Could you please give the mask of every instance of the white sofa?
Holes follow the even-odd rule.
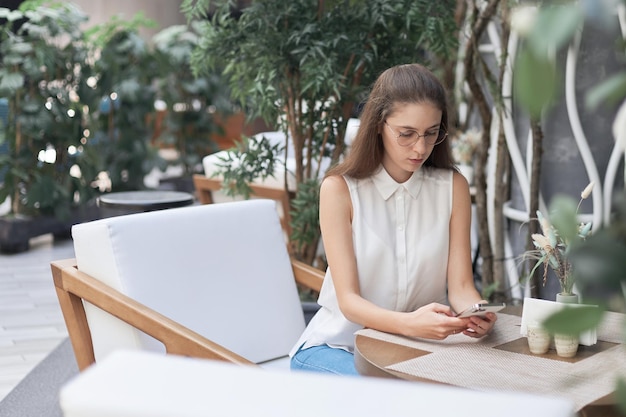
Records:
[[[286,373],[249,367],[243,367],[212,361],[145,353],[120,351],[88,369],[61,389],[60,404],[65,417],[204,417],[208,416],[309,417],[403,417],[426,416],[451,417],[574,417],[573,405],[563,400],[516,393],[474,391],[450,386],[375,378],[343,377],[305,372]]]

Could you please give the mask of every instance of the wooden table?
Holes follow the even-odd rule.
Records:
[[[519,311],[513,311],[517,314],[499,314],[499,320],[491,335],[483,340],[476,340],[460,334],[451,336],[444,341],[406,338],[365,328],[355,334],[355,363],[358,371],[363,375],[440,383],[487,391],[518,391],[546,395],[561,396],[570,399],[582,416],[619,416],[613,405],[612,391],[615,384],[612,377],[605,374],[614,371],[626,378],[626,352],[621,342],[621,326],[625,316],[607,312],[607,317],[598,330],[598,344],[591,346],[580,346],[577,356],[570,359],[559,358],[552,348],[546,355],[533,355],[529,350],[525,338],[519,334]],[[587,373],[599,372],[600,376]]]

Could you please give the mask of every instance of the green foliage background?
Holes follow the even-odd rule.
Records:
[[[344,136],[348,119],[356,114],[359,103],[367,96],[369,86],[383,70],[396,64],[420,62],[436,71],[455,57],[458,29],[454,19],[455,0],[428,1],[422,0],[338,0],[332,1],[294,0],[287,2],[280,0],[255,0],[239,14],[233,12],[233,3],[225,0],[185,0],[181,8],[188,18],[201,21],[199,44],[192,56],[192,66],[197,75],[222,68],[234,99],[241,103],[250,117],[260,116],[267,122],[288,134],[296,163],[294,175],[298,186],[295,201],[306,201],[316,206],[316,184],[323,172],[319,172],[322,155],[336,162],[344,152]],[[317,217],[292,205],[293,230],[308,230],[292,237],[301,249],[299,257],[311,263],[319,237]],[[246,172],[274,174],[260,167],[240,166],[235,171],[227,169],[231,179],[240,184],[234,188],[245,191]]]

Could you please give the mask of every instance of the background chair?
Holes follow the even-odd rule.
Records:
[[[52,262],[52,271],[57,292],[79,368],[83,369],[118,349],[139,349],[223,360],[243,364],[255,363],[287,369],[289,351],[304,329],[305,321],[295,281],[317,291],[321,288],[323,272],[303,263],[290,260],[274,202],[267,200],[250,200],[238,202],[197,206],[113,217],[74,226],[72,230],[76,259]]]
[[[257,133],[253,138],[254,141],[266,140],[272,145],[288,146],[286,160],[283,154],[277,155],[277,163],[273,175],[262,180],[260,179],[250,184],[252,191],[251,198],[266,198],[276,201],[281,223],[287,237],[291,236],[290,200],[288,193],[295,193],[297,189],[296,179],[294,174],[296,167],[296,162],[293,153],[293,146],[289,145],[285,133],[278,131]],[[222,178],[217,174],[221,163],[220,159],[226,156],[227,151],[221,151],[216,153],[205,156],[202,161],[204,174],[195,174],[193,178],[194,186],[198,200],[203,204],[217,203],[241,200],[241,197],[226,196],[222,190]],[[360,124],[359,119],[353,118],[348,120],[345,136],[345,145],[349,149]],[[320,175],[324,174],[330,163],[330,158],[324,157],[322,163]]]
[[[295,161],[292,155],[288,155],[286,164],[284,158],[279,157],[273,175],[263,180],[259,179],[249,185],[252,191],[251,198],[262,198],[274,200],[276,205],[287,240],[291,234],[291,225],[289,197],[288,192],[295,193],[296,189],[295,177],[292,173],[295,169]],[[230,202],[243,200],[243,196],[228,196],[222,190],[222,178],[218,173],[222,158],[226,157],[228,151],[221,151],[216,153],[205,156],[202,161],[204,174],[195,174],[193,178],[194,186],[198,200],[203,204]],[[252,139],[256,141],[267,140],[273,146],[277,145],[285,147],[287,141],[286,136],[283,132],[274,131],[258,133]],[[285,177],[285,170],[287,170],[287,190],[284,185]]]

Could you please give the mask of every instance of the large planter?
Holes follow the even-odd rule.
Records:
[[[100,209],[95,204],[77,209],[72,212],[68,219],[61,220],[53,216],[35,216],[7,215],[0,218],[0,252],[12,254],[27,251],[30,247],[29,239],[48,234],[52,234],[57,239],[65,239],[70,237],[71,227],[75,224],[100,218]]]

